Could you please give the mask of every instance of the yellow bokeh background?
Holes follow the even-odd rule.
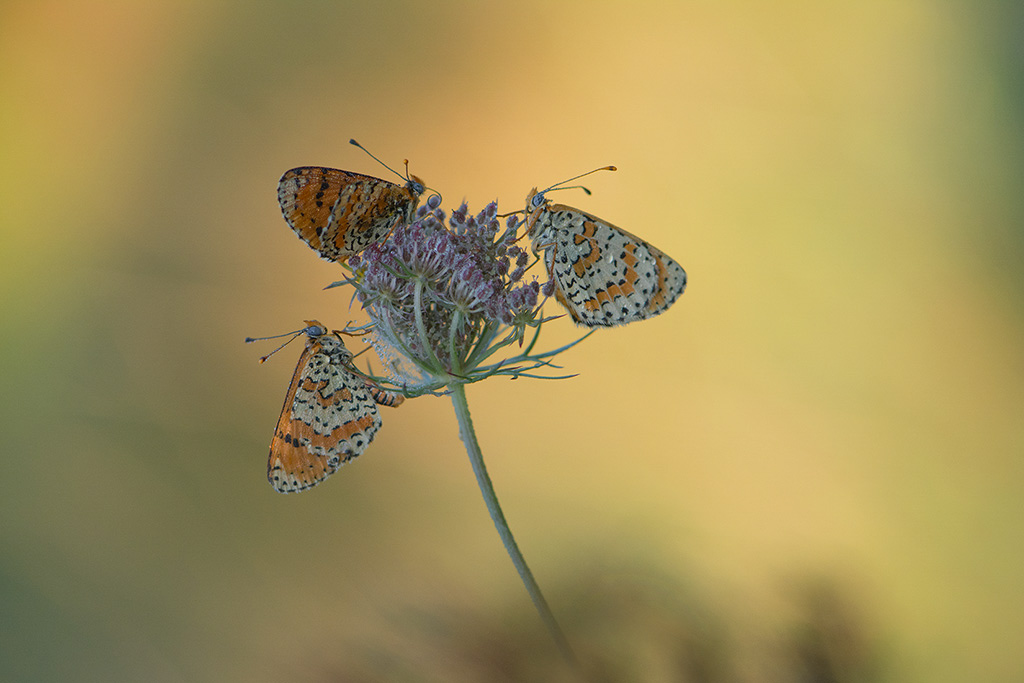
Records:
[[[558,382],[490,380],[468,390],[484,454],[513,531],[593,680],[708,681],[1008,681],[1024,679],[1024,488],[1024,146],[1024,70],[1018,35],[1024,14],[1011,3],[470,2],[290,3],[14,0],[0,7],[0,413],[5,484],[0,509],[0,680],[332,681],[571,680],[528,600],[480,500],[448,400],[426,396],[382,415],[386,425],[367,453],[309,494],[281,497],[265,483],[265,449],[298,351],[294,345],[263,366],[243,337],[286,332],[312,316],[339,327],[349,319],[347,291],[321,289],[340,275],[289,232],[276,206],[276,179],[294,165],[326,165],[387,177],[388,172],[346,142],[353,136],[393,166],[403,160],[452,206],[521,208],[527,191],[608,163],[620,170],[587,178],[592,197],[573,190],[557,197],[648,239],[686,267],[690,288],[668,313],[649,321],[598,333],[560,359],[574,379]],[[552,347],[580,334],[562,319],[543,338]]]

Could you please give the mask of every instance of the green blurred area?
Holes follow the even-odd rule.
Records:
[[[276,179],[289,167],[318,164],[384,176],[387,172],[346,143],[353,136],[394,167],[403,160],[453,207],[465,197],[474,210],[497,196],[502,212],[520,209],[527,191],[611,162],[621,170],[587,179],[593,194],[560,197],[652,241],[688,269],[690,288],[672,310],[654,320],[596,334],[561,360],[578,378],[558,383],[491,381],[469,388],[469,398],[489,468],[521,547],[594,681],[1009,681],[1023,678],[1024,362],[1024,202],[1022,9],[1013,3],[517,3],[150,3],[55,0],[5,3],[0,10],[0,350],[0,424],[7,483],[0,508],[0,680],[336,681],[569,680],[486,516],[446,399],[425,397],[383,414],[385,427],[367,453],[309,494],[280,497],[266,484],[264,456],[297,349],[256,364],[267,348],[243,345],[243,337],[286,332],[312,316],[339,327],[349,319],[347,291],[321,289],[339,275],[289,232],[276,206]],[[550,325],[552,347],[578,334],[565,320]]]

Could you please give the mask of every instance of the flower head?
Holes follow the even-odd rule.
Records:
[[[516,244],[520,219],[511,215],[502,227],[494,201],[473,216],[464,202],[447,216],[433,196],[418,210],[414,222],[395,229],[388,240],[374,244],[348,261],[354,275],[347,281],[355,287],[358,300],[373,322],[374,344],[383,357],[390,359],[404,389],[434,391],[453,381],[467,383],[495,374],[518,375],[546,364],[549,354],[530,355],[533,344],[522,354],[494,362],[495,352],[516,342],[522,347],[528,327],[538,331],[543,320],[538,302],[541,288],[536,280],[523,281],[530,261],[528,253]]]

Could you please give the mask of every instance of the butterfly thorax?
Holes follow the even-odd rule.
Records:
[[[314,346],[319,347],[319,352],[328,356],[332,365],[347,365],[351,359],[352,355],[345,346],[343,341],[338,337],[336,333],[325,334],[307,339],[307,345],[315,352]]]

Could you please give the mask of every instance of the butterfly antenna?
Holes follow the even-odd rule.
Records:
[[[588,195],[591,194],[589,190],[583,186],[559,187],[565,185],[565,184],[600,171],[616,171],[617,167],[610,165],[609,166],[601,167],[562,181],[551,186],[538,194],[542,195],[554,189],[573,189],[576,187],[583,189]]]
[[[593,193],[586,187],[582,185],[572,185],[574,186],[569,186],[549,188],[542,193],[537,194],[543,194],[550,191],[554,191],[572,189],[582,189],[589,197]]]
[[[404,176],[386,164],[359,143],[354,139],[350,139],[349,143],[359,148],[383,166],[400,177]],[[405,160],[406,170],[406,176],[403,178],[408,181],[409,180],[408,171],[408,160]]]
[[[269,353],[259,358],[259,363],[262,364],[270,357],[293,341],[305,332],[305,328],[296,332],[290,333],[291,337]],[[288,335],[276,335],[272,337],[258,338],[246,338],[246,343],[276,338]]]
[[[246,343],[253,343],[259,341],[281,338],[282,337],[300,334],[305,331],[306,327],[301,330],[265,337],[257,338],[250,337],[246,337],[244,341]]]

